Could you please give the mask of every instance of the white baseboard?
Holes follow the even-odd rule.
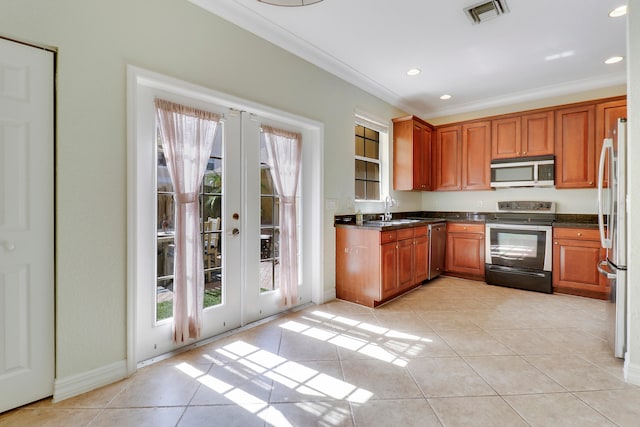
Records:
[[[628,351],[625,355],[624,372],[624,377],[626,382],[635,385],[640,385],[640,365],[631,363]]]
[[[329,301],[336,299],[336,291],[335,287],[332,288],[324,291],[323,296],[323,301],[320,303],[325,303]]]
[[[127,377],[127,365],[125,359],[93,370],[63,378],[57,378],[54,383],[54,389],[53,402],[58,402],[118,381]]]

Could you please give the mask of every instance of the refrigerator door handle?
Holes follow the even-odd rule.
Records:
[[[605,138],[603,144],[600,155],[599,164],[597,193],[598,209],[598,220],[601,243],[603,248],[612,248],[612,241],[605,233],[603,197],[604,177],[605,155],[608,150],[612,151],[608,154],[613,156],[613,140],[610,138]]]
[[[597,267],[598,271],[608,279],[616,279],[617,276],[616,273],[612,272],[609,267],[608,263],[605,259],[599,263]]]

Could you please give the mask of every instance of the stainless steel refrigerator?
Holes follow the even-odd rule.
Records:
[[[627,269],[627,209],[626,204],[627,200],[626,127],[626,119],[618,119],[617,125],[611,138],[605,138],[600,156],[598,179],[598,218],[602,247],[606,249],[606,258],[599,263],[598,270],[610,280],[610,303],[608,309],[608,339],[616,357],[623,358],[626,350],[626,301]],[[606,171],[608,179],[608,186],[604,181]]]

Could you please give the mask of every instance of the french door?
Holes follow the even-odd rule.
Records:
[[[53,393],[54,369],[54,178],[54,69],[52,52],[0,39],[0,412],[49,396]]]
[[[139,256],[137,264],[136,317],[136,360],[140,362],[174,350],[180,346],[171,340],[173,291],[174,211],[173,188],[167,171],[153,108],[153,98],[158,97],[219,114],[222,118],[218,125],[213,146],[200,190],[200,236],[202,244],[205,280],[202,340],[278,312],[284,308],[280,305],[279,276],[279,227],[278,214],[279,198],[272,185],[260,127],[266,120],[210,101],[178,95],[155,88],[143,87],[138,90],[136,155],[138,159],[137,177],[136,252]]]

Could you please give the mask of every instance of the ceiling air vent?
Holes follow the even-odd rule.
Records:
[[[506,3],[506,0],[490,0],[469,7],[464,9],[465,13],[471,20],[475,24],[483,22],[509,12],[509,9]]]

